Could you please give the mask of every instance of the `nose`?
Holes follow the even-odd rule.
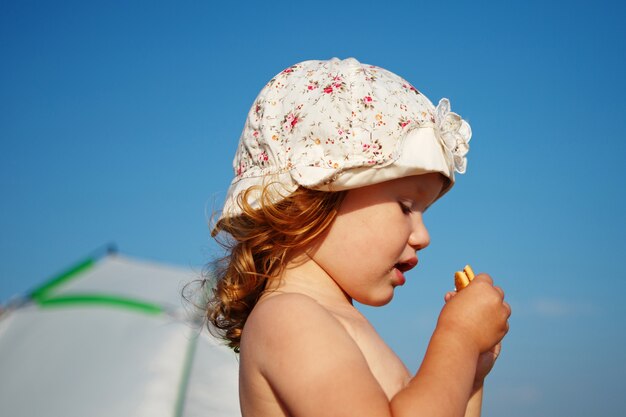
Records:
[[[430,237],[427,229],[423,221],[422,215],[420,214],[415,216],[411,233],[409,237],[408,244],[412,247],[417,251],[426,248],[430,243]]]

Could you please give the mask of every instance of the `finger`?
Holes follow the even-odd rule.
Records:
[[[446,303],[450,301],[453,297],[455,297],[457,293],[454,291],[449,291],[451,292],[447,292],[444,296],[444,300]]]
[[[501,350],[501,343],[497,343],[491,350],[492,355],[493,353],[494,360],[498,358],[500,354]]]
[[[499,354],[501,350],[502,344],[500,343],[502,342],[498,343],[492,348],[492,350],[495,354]]]
[[[511,315],[512,311],[510,306],[511,305],[506,302],[503,302],[502,304],[505,309],[505,311],[507,315],[507,320]]]
[[[483,281],[493,285],[493,280],[488,274],[484,273],[480,273],[475,277],[474,281]]]
[[[505,295],[503,290],[501,290],[503,289],[497,286],[494,286],[494,288],[500,295],[503,300]]]

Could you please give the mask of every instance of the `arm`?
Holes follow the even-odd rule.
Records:
[[[478,390],[473,393],[468,402],[465,414],[465,417],[480,417],[481,415],[482,404],[483,392],[483,387],[481,386]]]
[[[474,385],[466,407],[464,417],[480,417],[481,415],[484,386],[483,384],[484,378],[489,372],[493,366],[497,357],[491,352],[484,353],[479,356],[475,378]],[[495,348],[499,353],[500,345],[498,344]]]
[[[393,416],[412,416],[420,415],[432,417],[455,416],[463,416],[471,393],[479,352],[475,349],[468,349],[466,341],[463,337],[453,332],[440,329],[436,329],[430,342],[423,362],[419,370],[406,389],[397,394],[391,402]]]
[[[446,305],[443,309],[420,370],[405,391],[401,392],[391,403],[399,402],[398,410],[408,407],[407,403],[418,404],[421,400],[420,408],[424,408],[429,401],[440,406],[428,411],[429,416],[453,416],[480,417],[481,411],[484,379],[493,366],[500,350],[499,342],[508,330],[508,318],[510,314],[510,307],[503,300],[504,294],[501,289],[494,287],[491,278],[482,273],[462,294],[446,295]],[[427,380],[428,387],[419,378]],[[454,400],[459,398],[463,399],[460,403]],[[411,411],[415,416],[417,411]]]
[[[243,387],[248,383],[267,383],[276,399],[289,415],[300,417],[325,415],[371,417],[407,416],[412,415],[440,417],[462,416],[468,403],[475,375],[480,343],[475,342],[472,332],[462,326],[458,327],[454,318],[463,308],[464,302],[448,303],[432,338],[421,368],[405,389],[396,395],[390,402],[370,370],[360,349],[336,318],[309,297],[293,294],[287,294],[274,297],[258,304],[246,324],[241,349],[244,382]],[[242,409],[246,408],[246,390],[242,396]],[[493,329],[488,329],[490,340],[495,338]],[[252,381],[252,374],[261,374],[260,379]],[[485,315],[493,315],[493,311],[487,311]]]
[[[481,354],[478,359],[477,366],[472,393],[468,402],[464,417],[481,417],[482,402],[484,387],[484,380],[493,368],[501,350],[501,344],[499,343],[488,351]],[[447,292],[444,298],[446,303],[459,293],[457,292]]]
[[[484,380],[493,367],[500,353],[501,347],[501,343],[499,343],[487,352],[482,353],[479,357],[477,364],[477,369],[474,382],[473,392],[469,400],[465,415],[465,417],[480,417],[481,413],[484,385]]]

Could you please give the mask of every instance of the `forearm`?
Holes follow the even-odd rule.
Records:
[[[479,352],[466,345],[463,338],[451,332],[441,331],[436,330],[430,342],[420,369],[405,389],[398,393],[391,401],[391,409],[393,416],[413,416],[417,415],[427,417],[459,417],[464,416],[472,389],[476,368],[476,363]]]
[[[483,388],[482,385],[479,389],[472,394],[468,402],[465,414],[465,417],[480,417],[481,415],[482,404],[483,392]]]

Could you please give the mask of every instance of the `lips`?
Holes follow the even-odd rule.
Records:
[[[414,257],[410,259],[402,262],[399,262],[393,266],[403,273],[408,271],[414,268],[418,263],[418,258]]]
[[[396,275],[397,281],[394,285],[403,285],[406,281],[404,274],[407,270],[408,271],[413,268],[417,265],[418,261],[416,257],[414,257],[405,261],[399,262],[394,265],[393,269]]]

